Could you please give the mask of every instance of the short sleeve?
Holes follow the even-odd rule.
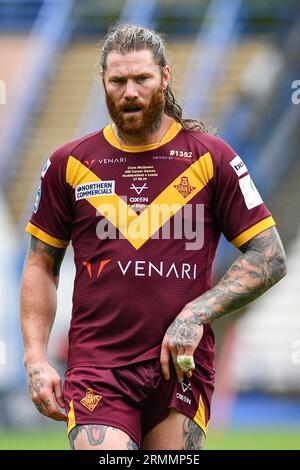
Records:
[[[72,214],[72,204],[70,198],[70,194],[66,180],[66,159],[62,152],[58,150],[48,159],[42,171],[39,187],[33,209],[33,213],[27,226],[26,231],[48,244],[58,248],[66,248],[71,238]]]
[[[245,164],[232,148],[220,139],[216,139],[216,150],[214,153],[214,203],[214,209],[216,220],[221,231],[227,239],[237,247],[241,246],[264,230],[275,225],[274,219],[264,203],[252,180]]]

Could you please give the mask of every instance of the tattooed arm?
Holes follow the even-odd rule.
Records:
[[[25,353],[24,358],[24,364],[27,370],[29,389],[32,399],[39,412],[56,420],[66,420],[65,416],[60,410],[58,406],[64,406],[62,397],[61,382],[60,378],[56,372],[47,362],[46,353],[48,341],[55,316],[57,296],[56,291],[58,284],[60,266],[66,250],[53,247],[32,236],[28,255],[24,267],[20,296],[21,308],[21,322]]]
[[[166,379],[169,378],[169,357],[171,352],[178,379],[182,381],[183,373],[176,363],[177,355],[192,355],[199,343],[203,333],[203,325],[241,309],[261,295],[273,285],[286,275],[286,266],[284,250],[276,229],[273,227],[262,232],[241,247],[242,254],[232,265],[217,285],[193,301],[187,304],[167,330],[162,346],[161,358],[163,373]],[[189,378],[192,373],[190,369],[186,374]]]

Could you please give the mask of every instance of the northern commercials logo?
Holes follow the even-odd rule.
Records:
[[[106,181],[100,181],[92,182],[81,184],[75,187],[75,191],[76,201],[89,198],[115,194],[115,180],[108,180]]]
[[[91,388],[87,388],[86,390],[86,394],[84,398],[80,400],[80,403],[84,406],[90,411],[92,412],[95,409],[102,397],[101,395],[96,395]]]

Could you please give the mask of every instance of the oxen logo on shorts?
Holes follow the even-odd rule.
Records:
[[[181,385],[183,393],[184,393],[189,390],[192,390],[191,384],[188,382],[187,384],[183,382],[182,381]]]
[[[102,397],[101,395],[95,395],[92,389],[91,388],[87,388],[86,391],[86,395],[82,400],[81,398],[80,403],[92,412],[98,404]]]

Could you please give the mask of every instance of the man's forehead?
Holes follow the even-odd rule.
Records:
[[[125,53],[121,53],[114,51],[108,54],[106,67],[108,72],[120,70],[120,71],[134,68],[135,69],[140,67],[141,69],[148,68],[154,68],[158,67],[154,59],[153,53],[148,49],[142,49],[144,50],[133,51]]]

